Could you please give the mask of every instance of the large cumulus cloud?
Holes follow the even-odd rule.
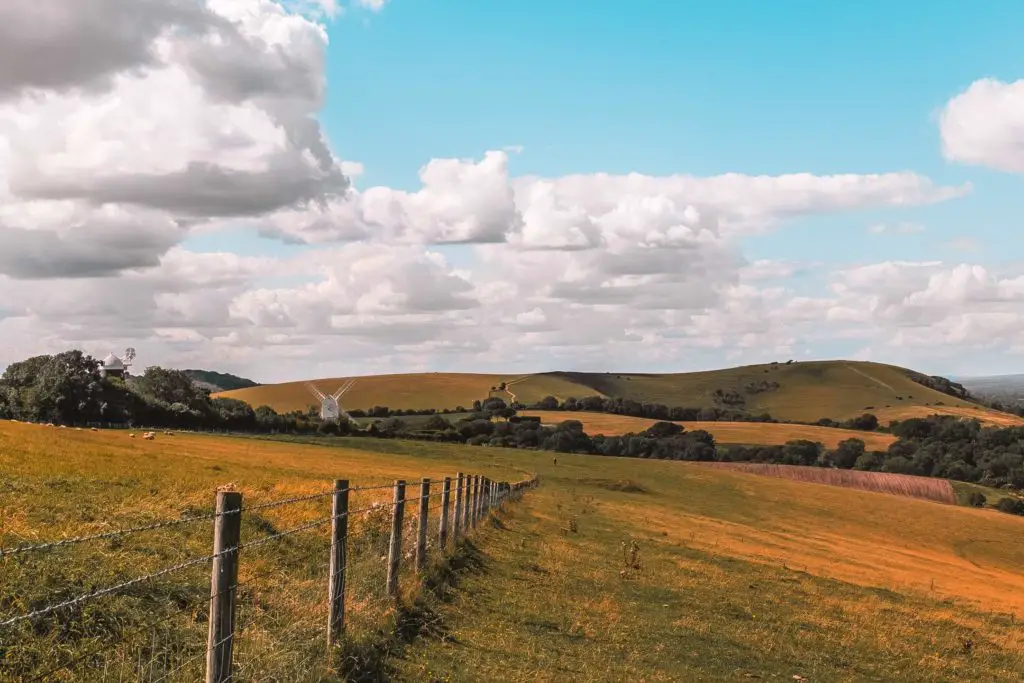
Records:
[[[940,186],[915,173],[755,176],[733,173],[710,177],[588,173],[558,177],[512,176],[502,139],[474,158],[423,159],[418,188],[360,187],[350,179],[361,166],[335,156],[316,117],[324,103],[327,33],[319,18],[339,15],[343,6],[381,11],[384,0],[79,0],[0,3],[0,339],[0,366],[32,353],[79,346],[100,354],[132,342],[153,362],[234,370],[266,379],[392,370],[594,368],[621,367],[629,358],[646,367],[689,367],[707,350],[739,355],[790,352],[809,340],[846,335],[899,346],[927,343],[925,330],[951,342],[1019,344],[1020,275],[938,263],[885,263],[825,272],[819,264],[746,259],[740,247],[743,236],[780,228],[792,218],[869,209],[897,209],[955,199],[971,188]],[[1015,170],[1014,83],[974,86],[946,109],[942,138],[950,157]],[[208,233],[249,231],[291,246],[284,257],[189,252],[181,243],[199,229]],[[791,287],[794,274],[820,278],[816,295]],[[972,326],[956,314],[970,308]]]

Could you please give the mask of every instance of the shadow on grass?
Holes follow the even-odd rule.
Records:
[[[381,632],[371,642],[346,644],[339,656],[340,680],[362,683],[385,683],[391,680],[392,672],[388,662],[391,657],[399,655],[404,647],[420,637],[454,640],[447,630],[440,612],[435,606],[452,600],[463,578],[467,575],[479,575],[488,571],[486,556],[473,541],[468,539],[462,541],[444,561],[433,566],[424,577],[421,593],[409,604],[401,604],[396,607],[396,622],[392,633]],[[492,524],[499,529],[507,528],[496,516],[491,516]]]

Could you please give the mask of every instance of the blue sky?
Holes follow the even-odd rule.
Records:
[[[958,375],[1024,371],[1024,40],[1024,2],[681,1],[205,0],[182,32],[181,17],[135,13],[117,25],[96,25],[83,4],[60,5],[66,32],[51,35],[53,63],[32,61],[39,41],[26,37],[4,47],[27,66],[0,83],[0,207],[14,248],[0,254],[0,298],[11,303],[0,315],[0,366],[37,349],[138,347],[150,362],[174,366],[203,364],[268,380],[382,371],[448,369],[511,372],[552,369],[687,370],[780,359],[857,357]],[[345,162],[363,165],[350,193],[339,179]],[[329,19],[309,9],[333,4],[345,9]],[[234,182],[210,187],[211,171],[229,173]],[[334,153],[325,155],[317,125]]]
[[[898,211],[863,212],[794,221],[784,233],[749,239],[747,254],[756,258],[826,260],[839,255],[845,260],[877,261],[880,250],[897,259],[956,259],[944,243],[970,233],[982,248],[974,260],[1018,259],[1024,250],[1018,218],[1020,179],[997,172],[952,164],[942,159],[935,114],[948,99],[982,76],[1015,79],[1024,63],[1024,3],[993,0],[978,6],[953,1],[826,3],[809,1],[635,2],[495,2],[392,0],[379,15],[351,10],[329,23],[328,100],[320,118],[337,154],[365,164],[358,185],[416,189],[418,169],[432,157],[478,157],[486,150],[521,144],[523,151],[511,159],[511,173],[556,176],[572,173],[720,174],[861,173],[912,170],[945,184],[973,183],[974,194],[958,201]],[[921,223],[929,229],[923,234],[870,239],[862,233],[869,224],[888,221]],[[235,234],[232,244],[245,253],[279,250],[280,244],[240,245]],[[215,248],[227,238],[194,237],[193,246]]]
[[[889,260],[981,264],[996,272],[1024,261],[1021,176],[944,159],[937,118],[942,106],[981,77],[1013,81],[1024,72],[1024,2],[814,2],[810,1],[632,2],[495,2],[392,0],[378,13],[348,10],[329,23],[328,98],[319,119],[337,155],[364,164],[356,187],[384,186],[413,191],[419,187],[417,172],[430,158],[479,158],[488,150],[522,146],[510,159],[510,175],[560,176],[577,173],[672,175],[916,172],[941,185],[973,185],[968,196],[935,204],[797,217],[766,233],[744,237],[741,248],[747,260],[800,261],[845,267]],[[200,251],[229,249],[241,254],[297,254],[311,247],[287,246],[239,231],[192,237],[185,245]],[[826,275],[813,272],[787,281],[796,296],[813,296],[825,290]],[[804,347],[804,352],[819,356],[853,354],[858,344],[845,339]],[[469,247],[436,247],[458,268],[475,263]],[[956,372],[995,372],[1008,364],[992,363],[954,364]],[[873,224],[920,226],[920,232],[871,234]],[[945,370],[949,362],[923,360],[935,371]],[[724,364],[713,353],[703,364]]]

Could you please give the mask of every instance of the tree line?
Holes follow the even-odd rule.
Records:
[[[688,431],[674,421],[733,419],[739,417],[719,408],[675,408],[627,400],[592,397],[560,401],[550,396],[529,407],[542,411],[601,411],[657,420],[648,430],[620,436],[588,435],[579,421],[569,419],[554,426],[543,426],[538,419],[519,418],[515,407],[496,397],[475,401],[469,411],[393,411],[381,406],[365,412],[378,420],[365,427],[349,421],[322,422],[314,409],[280,414],[266,405],[255,409],[236,399],[214,398],[184,372],[149,366],[141,376],[103,378],[99,361],[77,350],[58,354],[38,356],[10,365],[0,377],[0,418],[72,425],[118,424],[198,430],[215,430],[271,434],[355,435],[384,438],[409,438],[500,447],[537,449],[557,452],[658,459],[744,461],[841,468],[945,478],[997,488],[1024,489],[1024,427],[982,427],[978,421],[938,415],[891,422],[886,430],[898,437],[885,451],[868,451],[862,439],[846,439],[830,450],[813,441],[796,440],[780,446],[719,446],[707,430]],[[834,426],[879,430],[877,418],[869,414]],[[1006,505],[1020,504],[1018,512],[1024,515],[1024,502],[1013,500]]]

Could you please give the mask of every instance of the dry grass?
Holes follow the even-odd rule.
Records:
[[[542,485],[487,546],[486,573],[465,575],[465,588],[442,613],[450,620],[449,638],[420,642],[396,661],[400,680],[604,681],[787,680],[836,681],[893,680],[924,683],[940,680],[1017,681],[1024,662],[1024,635],[1006,613],[1024,614],[1024,577],[1018,572],[1024,550],[1017,541],[1024,521],[1004,515],[873,493],[706,468],[692,464],[606,458],[560,455],[558,465],[539,466]],[[625,571],[621,545],[634,541],[639,545],[639,569]],[[643,493],[611,490],[603,482],[628,477],[646,489]],[[578,520],[577,533],[560,533],[569,518]],[[604,480],[593,479],[596,466]]]
[[[843,487],[904,496],[954,505],[958,502],[953,486],[949,480],[900,474],[799,466],[758,463],[740,463],[719,462],[702,464],[709,467],[715,467],[761,475],[790,479],[803,482]]]
[[[423,373],[367,376],[351,378],[328,378],[315,380],[317,387],[326,392],[333,392],[348,379],[356,379],[356,384],[341,400],[346,409],[366,409],[376,406],[385,406],[396,409],[410,409],[470,407],[474,400],[482,400],[486,398],[491,387],[514,377],[488,374],[448,373]],[[268,405],[280,412],[305,409],[317,402],[303,382],[288,382],[217,393],[218,397],[234,398],[248,402],[252,406]]]
[[[497,478],[517,479],[521,470],[538,471],[542,484],[513,515],[481,536],[480,557],[468,558],[453,604],[435,606],[446,638],[422,640],[393,664],[401,670],[391,680],[730,680],[748,673],[786,681],[796,674],[823,681],[1018,680],[1024,661],[1024,637],[1004,614],[1024,615],[1024,519],[994,512],[675,462],[560,454],[556,466],[548,453],[409,442],[337,439],[334,448],[238,439],[181,435],[145,442],[121,432],[82,432],[0,422],[0,545],[56,537],[209,510],[214,487],[234,481],[252,503],[323,489],[337,476],[360,482],[478,470]],[[322,640],[325,537],[299,535],[287,544],[269,544],[242,559],[245,593],[240,596],[242,680],[313,676]],[[58,561],[0,564],[3,615],[47,603],[51,592],[88,590],[210,549],[209,528],[194,533],[141,538],[126,545],[103,544],[88,554],[61,554]],[[84,646],[78,639],[86,626],[123,633],[146,626],[155,617],[167,617],[173,627],[157,635],[202,648],[210,576],[205,568],[86,609],[60,624],[60,630],[36,632],[37,657],[64,660]],[[353,533],[366,544],[351,553],[364,561],[352,573],[352,631],[371,632],[394,615],[364,583],[376,584],[381,534],[368,522]],[[282,509],[243,524],[243,540],[323,515],[318,504]],[[623,574],[622,541],[638,542],[640,569]],[[577,519],[576,532],[561,534],[570,519]],[[103,656],[130,656],[109,646]],[[149,643],[153,632],[142,630],[140,642]]]
[[[768,411],[775,418],[811,422],[826,417],[839,420],[885,409],[912,406],[928,407],[940,402],[949,407],[965,407],[995,413],[923,386],[910,379],[901,368],[884,364],[855,361],[812,361],[806,362],[756,365],[701,372],[670,374],[588,373],[562,373],[562,376],[611,396],[619,396],[639,401],[662,403],[671,406],[712,406],[714,390],[736,391],[745,397],[750,412]],[[746,391],[747,384],[763,382],[778,382],[778,389],[751,394]]]
[[[814,486],[801,482],[713,468],[694,463],[681,464],[687,472],[685,489],[691,499],[686,502],[651,495],[610,506],[618,517],[650,532],[661,532],[688,545],[739,558],[802,569],[813,574],[900,593],[925,594],[948,598],[986,610],[1024,615],[1024,576],[1018,568],[1024,563],[1024,547],[1016,540],[1024,530],[1024,519],[989,510],[980,510],[830,486]]]
[[[705,430],[712,434],[718,443],[733,444],[780,445],[792,440],[807,440],[820,442],[827,448],[834,448],[844,439],[855,438],[863,440],[868,450],[886,450],[895,439],[892,434],[876,433],[816,426],[778,423],[722,422],[680,422],[688,431]],[[579,420],[589,435],[603,434],[610,436],[642,432],[657,421],[648,419],[601,413],[560,411],[522,411],[521,415],[540,416],[544,424],[556,424],[565,420]]]
[[[131,439],[126,431],[93,432],[0,421],[0,548],[51,541],[210,513],[216,488],[229,484],[243,493],[245,506],[329,491],[335,478],[347,478],[355,485],[385,485],[399,478],[408,480],[412,496],[422,475],[437,479],[460,471],[489,472],[494,479],[519,480],[522,470],[479,460],[467,449],[448,457],[423,457],[416,448],[376,441],[365,446],[391,448],[385,457],[372,450],[159,432],[154,440]],[[112,677],[154,666],[154,678],[171,667],[185,665],[170,681],[197,680],[199,660],[189,663],[205,647],[205,617],[209,596],[209,563],[190,567],[54,615],[0,634],[6,645],[0,664],[0,680],[20,680],[27,675],[99,650],[50,680],[83,680],[83,671],[104,670]],[[240,633],[236,646],[239,680],[298,680],[302,676],[325,675],[329,663],[323,637],[327,613],[329,524],[241,551],[237,598]],[[212,553],[212,523],[203,521],[40,553],[35,552],[0,560],[0,620]],[[390,511],[379,508],[379,513],[354,516],[350,525],[348,571],[348,632],[354,644],[366,641],[396,618],[394,606],[383,591]],[[243,514],[242,544],[330,517],[330,497]],[[392,498],[391,488],[351,493],[350,509],[363,509]],[[417,513],[408,506],[405,526],[406,548],[411,548]],[[407,596],[416,592],[408,564],[403,579]]]
[[[955,414],[959,410],[993,424],[1024,424],[1024,420],[951,397],[913,382],[900,367],[857,361],[816,361],[790,364],[757,365],[702,372],[667,374],[595,373],[543,373],[528,375],[429,373],[361,377],[342,403],[349,408],[369,408],[376,405],[407,409],[468,407],[488,396],[490,388],[504,381],[512,383],[510,389],[522,403],[534,403],[547,396],[581,398],[592,395],[618,397],[673,406],[702,407],[715,405],[713,394],[716,390],[735,391],[743,395],[750,412],[767,412],[779,419],[813,422],[825,417],[840,420],[872,411],[885,422],[905,416],[921,416],[934,413]],[[305,409],[315,403],[302,381],[223,392],[217,396],[238,398],[256,407],[267,404],[280,412]],[[748,393],[747,385],[777,381],[779,388],[758,393]],[[322,390],[332,390],[348,378],[316,379]]]

